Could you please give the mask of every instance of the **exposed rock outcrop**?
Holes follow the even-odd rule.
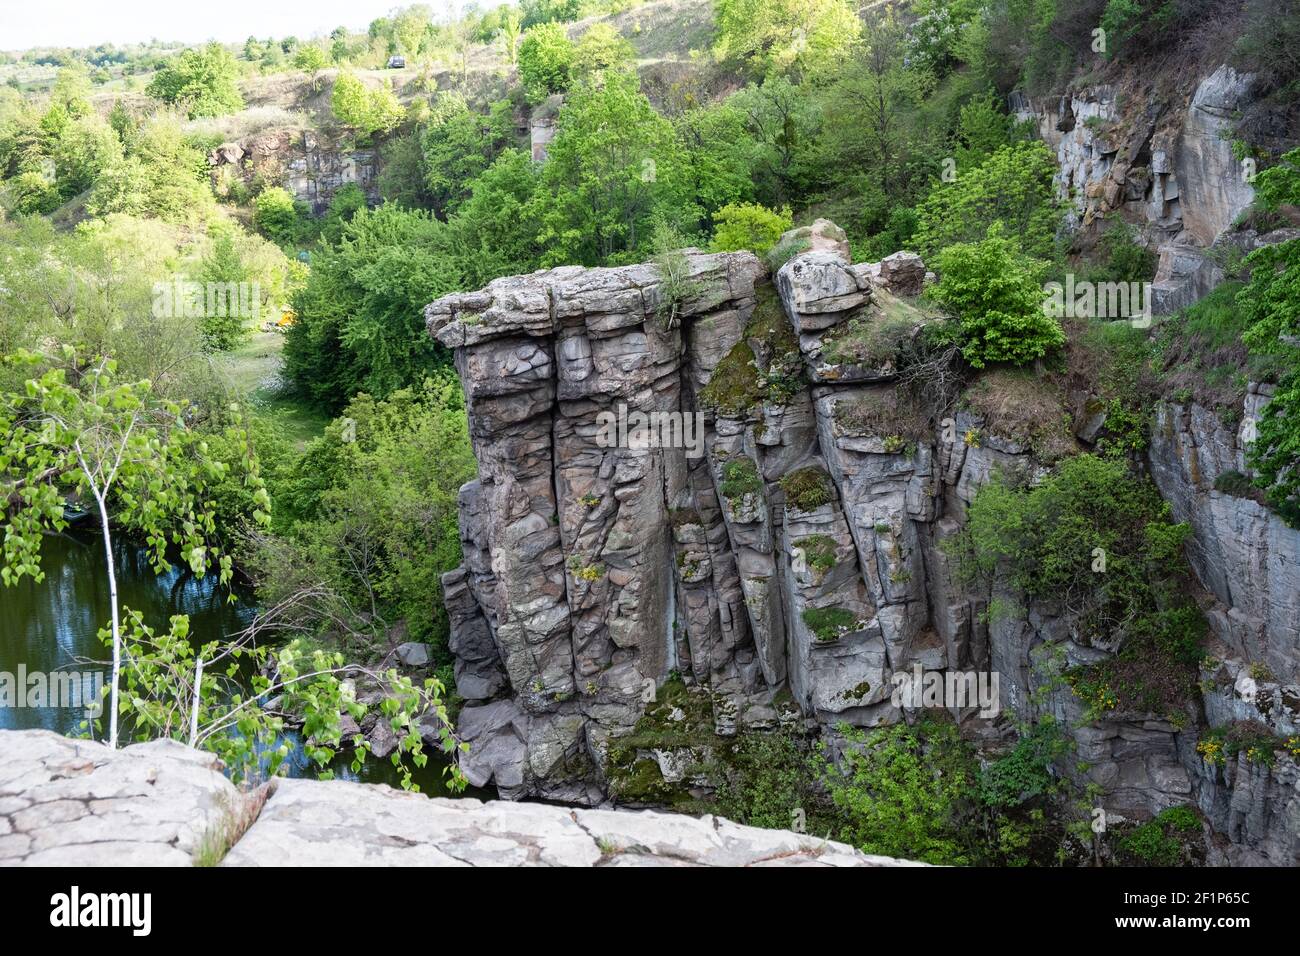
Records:
[[[462,568],[444,578],[465,708],[459,732],[473,747],[465,769],[475,784],[495,783],[509,797],[537,795],[591,804],[610,794],[655,803],[668,791],[708,789],[707,765],[728,735],[803,719],[827,732],[839,723],[871,727],[909,716],[892,693],[895,673],[922,671],[998,674],[1001,705],[1025,720],[1048,712],[1073,729],[1083,758],[1071,773],[1099,787],[1108,812],[1140,820],[1176,804],[1194,803],[1243,842],[1232,852],[1263,862],[1290,862],[1300,849],[1285,772],[1241,795],[1196,752],[1198,733],[1217,725],[1197,714],[1114,713],[1086,722],[1079,701],[1038,665],[1047,653],[1070,665],[1096,663],[1117,650],[1081,640],[1062,609],[1015,594],[962,588],[940,544],[959,531],[976,492],[997,469],[1044,475],[1047,466],[1026,442],[965,407],[940,424],[899,384],[895,358],[932,318],[914,295],[927,279],[923,262],[905,253],[882,263],[852,264],[829,223],[806,230],[806,245],[771,277],[753,255],[688,252],[689,294],[668,304],[655,267],[563,268],[495,281],[481,291],[442,298],[426,310],[430,332],[454,351],[465,389],[479,477],[461,491]],[[1207,510],[1214,530],[1197,529],[1197,541],[1225,535],[1219,562],[1245,548],[1252,596],[1224,603],[1244,620],[1235,652],[1245,662],[1273,661],[1294,676],[1296,540],[1259,517],[1258,533]],[[671,673],[694,689],[680,707],[657,696]],[[1245,799],[1268,802],[1245,828],[1224,807]],[[650,703],[668,731],[656,738],[639,722]],[[1083,417],[1074,435],[1094,441],[1100,425]],[[1203,554],[1196,566],[1214,592],[1213,575]],[[685,713],[700,700],[707,714]],[[633,412],[652,426],[638,431]]]
[[[371,148],[352,148],[333,141],[318,131],[297,129],[276,129],[257,133],[237,142],[225,143],[209,152],[208,160],[219,194],[229,188],[228,178],[233,176],[249,185],[255,180],[282,185],[316,215],[324,214],[338,189],[353,183],[362,190],[371,205],[380,201],[378,181],[378,150]]]
[[[226,866],[773,866],[917,866],[891,858],[865,855],[848,846],[790,832],[741,826],[720,818],[634,811],[572,810],[547,805],[428,798],[382,786],[333,781],[279,780],[250,794],[237,789],[221,774],[216,757],[166,740],[113,750],[100,743],[68,739],[47,731],[0,731],[0,866],[190,866],[197,859]]]
[[[1131,95],[1123,99],[1113,86],[1094,86],[1044,100],[1013,94],[1011,106],[1018,119],[1032,121],[1041,137],[1055,150],[1058,166],[1055,178],[1060,196],[1069,203],[1071,225],[1087,231],[1116,216],[1137,225],[1147,244],[1160,255],[1152,292],[1154,314],[1169,314],[1200,299],[1224,278],[1219,259],[1209,251],[1218,244],[1242,245],[1243,238],[1228,233],[1253,200],[1253,167],[1235,157],[1230,138],[1237,115],[1252,102],[1253,77],[1224,65],[1195,84],[1184,103],[1145,101]],[[1251,236],[1244,239],[1246,247],[1280,239]]]

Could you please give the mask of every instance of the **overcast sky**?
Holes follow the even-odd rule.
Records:
[[[124,44],[152,39],[196,43],[212,39],[227,42],[242,41],[251,34],[261,38],[293,35],[303,38],[325,34],[339,25],[361,31],[371,20],[413,0],[310,0],[301,3],[282,0],[0,0],[0,49],[11,51],[44,46],[85,47],[105,43]],[[424,0],[438,13],[452,7],[452,0]]]

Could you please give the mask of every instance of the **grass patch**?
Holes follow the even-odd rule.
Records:
[[[906,443],[919,441],[928,436],[930,431],[928,417],[909,391],[892,388],[868,392],[835,404],[833,414],[836,425],[846,434],[860,436],[876,436],[899,437]]]
[[[859,618],[852,612],[842,607],[828,607],[826,608],[810,608],[803,611],[801,617],[817,641],[823,643],[833,642],[858,627]]]
[[[991,431],[1028,447],[1042,461],[1056,461],[1079,450],[1070,428],[1070,420],[1059,385],[1049,376],[1038,376],[1028,369],[997,368],[984,371],[964,394],[964,403],[968,409],[983,419]]]

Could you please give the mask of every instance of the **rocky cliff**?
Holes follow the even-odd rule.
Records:
[[[847,846],[793,833],[740,826],[720,818],[646,812],[566,809],[551,806],[427,798],[381,786],[332,781],[279,780],[250,792],[236,789],[222,774],[216,757],[166,740],[111,750],[101,743],[68,739],[46,731],[0,731],[0,865],[57,866],[549,866],[728,865],[902,866],[911,863],[866,855]]]
[[[1039,136],[1055,150],[1058,166],[1055,185],[1069,204],[1071,225],[1094,233],[1108,220],[1121,219],[1137,226],[1146,244],[1160,256],[1152,291],[1154,313],[1167,315],[1202,298],[1222,280],[1229,247],[1243,253],[1299,234],[1294,228],[1267,232],[1235,228],[1253,200],[1253,161],[1237,157],[1231,141],[1237,118],[1255,99],[1255,78],[1225,65],[1183,87],[1182,97],[1158,96],[1139,81],[1121,87],[1109,84],[1083,87],[1059,97],[1033,98],[1013,93],[1011,105],[1017,118],[1032,123]]]
[[[655,266],[558,269],[498,280],[479,292],[441,298],[426,310],[430,332],[453,350],[465,390],[479,477],[460,492],[464,566],[444,577],[459,691],[467,700],[459,731],[473,746],[464,767],[476,786],[494,782],[506,797],[539,796],[591,804],[607,796],[653,802],[676,788],[707,789],[706,765],[729,735],[779,726],[872,726],[910,718],[913,708],[893,696],[893,675],[921,670],[999,677],[1000,707],[1024,719],[1050,711],[1072,728],[1081,761],[1068,772],[1099,788],[1105,810],[1122,819],[1144,818],[1174,804],[1199,803],[1226,841],[1212,857],[1291,863],[1300,851],[1300,795],[1291,754],[1270,767],[1209,765],[1196,748],[1199,734],[1243,717],[1233,679],[1242,669],[1265,662],[1283,676],[1267,690],[1279,703],[1269,726],[1286,733],[1296,699],[1296,579],[1300,537],[1261,511],[1233,510],[1183,473],[1207,442],[1183,410],[1164,409],[1154,455],[1157,480],[1196,529],[1196,563],[1224,652],[1207,666],[1205,714],[1114,713],[1090,722],[1070,690],[1047,686],[1036,663],[1048,651],[1073,664],[1095,662],[1113,651],[1082,642],[1060,609],[1006,592],[960,588],[941,543],[960,529],[973,495],[996,469],[1043,474],[1050,458],[1087,448],[1103,426],[1086,413],[1088,395],[1066,396],[1051,417],[1079,422],[1050,449],[964,400],[952,418],[936,424],[897,379],[896,356],[931,318],[916,296],[928,276],[919,258],[904,252],[873,264],[852,264],[839,229],[823,221],[790,239],[805,248],[771,276],[753,255],[688,253],[689,280],[666,290]],[[969,706],[954,713],[975,734],[1007,734],[998,720],[976,721]],[[662,690],[671,674],[689,689],[666,702]],[[640,422],[648,426],[610,433],[608,421]],[[695,420],[702,432],[698,448],[685,441]],[[999,602],[1016,613],[988,613]]]

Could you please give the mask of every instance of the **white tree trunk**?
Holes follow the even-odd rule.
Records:
[[[203,663],[200,653],[196,658],[194,688],[190,725],[189,747],[196,747],[198,738],[198,723],[201,695],[200,697]]]
[[[96,500],[100,513],[110,594],[112,637],[112,665],[110,689],[109,748],[116,749],[118,741],[118,717],[119,679],[121,664],[121,645],[117,585],[108,514],[103,494],[96,494]]]

